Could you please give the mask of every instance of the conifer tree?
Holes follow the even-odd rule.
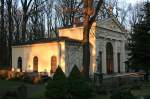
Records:
[[[131,37],[129,45],[129,49],[131,53],[129,54],[130,58],[129,57],[130,67],[135,69],[139,69],[146,70],[144,71],[148,74],[149,69],[150,71],[150,2],[146,2],[145,6],[144,4],[143,13],[144,11],[143,19],[137,23],[133,26],[133,32],[131,33]]]
[[[74,99],[89,99],[91,95],[91,89],[89,83],[86,81],[84,76],[82,75],[77,66],[74,66],[69,76],[68,81],[68,92],[70,96]]]
[[[46,90],[45,94],[48,99],[65,99],[65,96],[67,91],[65,90],[67,90],[66,87],[66,77],[64,73],[61,68],[61,67],[58,66],[57,70],[56,71],[51,80],[50,79],[46,87]]]

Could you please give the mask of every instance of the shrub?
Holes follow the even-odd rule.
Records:
[[[65,75],[59,66],[56,71],[56,72],[51,80],[49,80],[47,86],[46,85],[46,90],[45,94],[48,99],[89,99],[91,95],[91,88],[89,82],[85,80],[85,79],[81,74],[78,68],[76,67],[78,66],[74,66],[68,78],[67,79]]]
[[[150,99],[150,95],[146,96],[144,96],[144,99]]]
[[[77,66],[74,66],[69,76],[68,81],[68,92],[71,97],[74,97],[74,99],[89,99],[91,95],[91,89],[88,81],[85,80],[83,76],[82,76],[80,71],[79,70]]]
[[[60,69],[59,65],[52,79],[48,81],[48,83],[46,87],[46,91],[45,94],[48,99],[66,99],[65,96],[67,94],[66,91],[67,93],[66,89],[67,91],[66,87],[67,83],[66,85],[66,77],[61,68]]]

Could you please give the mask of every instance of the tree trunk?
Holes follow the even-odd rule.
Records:
[[[20,39],[19,36],[19,24],[17,22],[17,28],[16,39],[17,43],[18,43]]]
[[[12,28],[12,11],[11,13],[12,7],[12,0],[8,0],[7,2],[8,8],[8,17],[9,25],[8,30],[9,34],[8,43],[8,54],[9,66],[11,66],[12,62],[11,63],[12,59],[12,48],[11,50],[12,42],[12,31],[13,33]]]
[[[26,23],[27,23],[23,17],[22,28],[22,41],[25,42],[26,36],[25,38],[26,32]]]
[[[93,2],[95,1],[91,0],[83,0],[84,5],[83,9],[84,7],[83,14],[84,12],[83,16],[84,14],[83,19],[84,26],[83,29],[84,27],[83,36],[83,72],[86,77],[89,78],[90,61],[90,45],[89,38],[90,40],[89,36],[90,34],[90,30],[92,26],[92,25],[95,20],[97,16],[101,6],[102,6],[103,2],[103,0],[99,0],[95,9],[95,12],[93,8]]]
[[[89,74],[90,64],[90,46],[89,37],[90,31],[89,22],[87,21],[89,17],[90,16],[86,16],[84,23],[83,39],[83,72],[85,77],[88,78],[89,78]]]
[[[5,63],[5,55],[4,54],[6,50],[4,50],[6,47],[6,40],[4,26],[4,0],[1,0],[1,30],[0,37],[1,49],[1,53],[0,51],[1,55],[1,61],[0,59],[2,65],[3,64]]]
[[[0,35],[1,39],[0,37],[1,41],[5,41],[4,36],[4,0],[1,0],[1,34]]]

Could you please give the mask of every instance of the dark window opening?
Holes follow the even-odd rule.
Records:
[[[21,73],[22,71],[22,57],[19,57],[18,60],[18,67],[20,70]]]
[[[118,73],[120,73],[120,53],[117,53],[117,57],[118,65]]]

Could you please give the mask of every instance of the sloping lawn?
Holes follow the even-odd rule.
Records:
[[[16,87],[22,84],[18,82],[9,81],[3,80],[2,80],[0,78],[0,95],[3,95],[6,91],[16,89],[14,88],[18,88]]]
[[[136,96],[150,96],[150,82],[143,82],[143,84],[141,88],[142,89],[136,90],[132,90],[132,93]]]
[[[9,90],[17,88],[19,85],[24,84],[27,86],[28,92],[28,99],[45,99],[44,93],[45,91],[45,86],[44,84],[36,85],[29,84],[21,82],[13,81],[1,80],[0,78],[0,95]],[[138,90],[132,90],[132,93],[136,96],[150,96],[150,83],[143,83],[144,86],[140,89]],[[98,95],[92,98],[90,99],[109,99],[108,96],[104,95]]]
[[[109,97],[105,95],[98,95],[92,98],[93,99],[109,99]]]
[[[31,99],[44,99],[45,86],[43,85],[34,85],[21,82],[13,81],[1,80],[0,78],[0,95],[4,94],[6,91],[15,89],[20,85],[25,84],[27,86],[28,92],[28,98]]]
[[[13,81],[1,80],[0,78],[0,94],[1,94],[8,90],[13,89],[18,87],[19,85],[24,84],[27,86],[28,90],[28,99],[45,99],[44,93],[45,91],[45,86],[43,84],[39,85],[34,85],[21,82]],[[108,99],[108,97],[103,95],[99,95],[92,98],[93,99]]]

